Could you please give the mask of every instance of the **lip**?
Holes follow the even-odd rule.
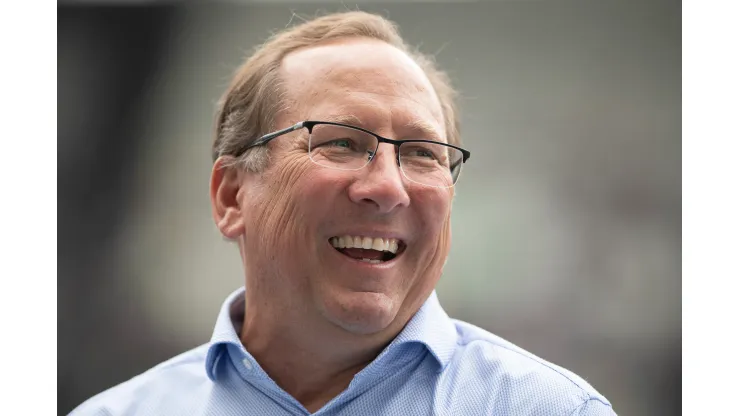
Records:
[[[345,255],[340,252],[327,240],[326,244],[330,251],[338,258],[343,259],[350,262],[350,263],[360,267],[364,267],[374,269],[388,269],[393,267],[397,262],[400,257],[404,254],[403,252],[392,259],[384,262],[378,263],[369,263],[359,260],[353,258]]]

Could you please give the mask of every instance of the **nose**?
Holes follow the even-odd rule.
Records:
[[[374,207],[380,213],[389,213],[399,208],[409,205],[410,199],[404,184],[404,179],[397,163],[395,147],[386,143],[380,143],[377,152],[368,166],[359,171],[357,180],[352,183],[349,188],[350,199],[355,203]]]

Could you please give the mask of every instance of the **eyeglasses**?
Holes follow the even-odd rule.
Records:
[[[454,145],[430,140],[415,139],[409,140],[394,140],[385,138],[365,129],[340,123],[316,121],[303,121],[292,126],[263,136],[238,151],[236,157],[240,156],[253,147],[261,146],[278,137],[305,127],[309,133],[309,157],[315,163],[326,168],[351,171],[362,169],[370,163],[376,154],[380,143],[389,143],[397,148],[396,159],[402,173],[408,180],[422,185],[440,188],[450,188],[457,182],[463,165],[470,157],[470,152]]]

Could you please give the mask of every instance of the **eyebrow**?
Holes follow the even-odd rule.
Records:
[[[420,119],[415,119],[403,125],[403,129],[412,131],[415,133],[419,133],[423,138],[440,141],[443,141],[443,137],[433,125],[427,121]],[[325,121],[346,124],[371,130],[367,124],[362,121],[359,117],[350,113],[344,113],[336,115],[331,115],[322,119]]]
[[[404,129],[412,130],[416,132],[420,132],[425,138],[439,141],[443,141],[444,135],[440,135],[436,128],[430,123],[424,120],[420,119],[416,119],[411,121],[404,125]]]
[[[357,127],[361,127],[366,128],[366,124],[358,117],[352,114],[348,113],[343,113],[340,115],[333,115],[323,118],[322,121],[334,122],[336,123],[352,125]]]

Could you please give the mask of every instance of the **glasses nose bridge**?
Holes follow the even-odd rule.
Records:
[[[394,158],[396,162],[396,166],[400,169],[400,143],[390,139],[385,138],[381,136],[375,135],[376,143],[375,149],[370,156],[368,163],[368,166],[375,159],[381,144],[392,146],[394,154]]]

